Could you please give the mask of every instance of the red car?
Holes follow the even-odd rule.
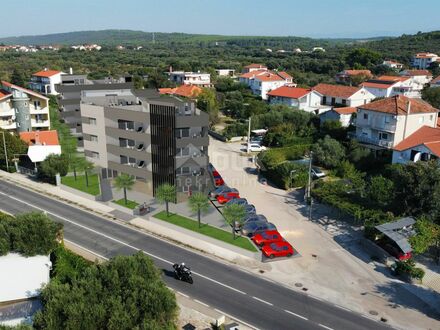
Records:
[[[267,257],[272,259],[275,257],[289,257],[293,255],[294,251],[292,247],[288,242],[284,241],[280,241],[278,242],[274,242],[263,246],[262,251],[263,254]]]
[[[221,204],[225,204],[226,203],[232,199],[236,198],[240,198],[238,191],[232,191],[228,192],[220,194],[216,197],[217,201]]]
[[[217,170],[213,170],[212,173],[213,177],[221,177],[218,171]]]
[[[224,185],[225,183],[221,176],[214,176],[214,185],[217,187]]]
[[[278,231],[274,230],[265,230],[267,231],[260,232],[256,234],[252,237],[253,242],[258,246],[263,246],[270,243],[276,242],[283,241],[283,239],[281,235]]]

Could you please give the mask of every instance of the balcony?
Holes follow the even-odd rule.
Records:
[[[30,114],[48,114],[49,112],[49,108],[47,107],[39,107],[35,108],[35,107],[31,105],[30,110]]]
[[[15,121],[11,120],[7,120],[5,121],[0,121],[0,128],[5,130],[16,129],[17,127],[17,125]]]
[[[15,116],[15,110],[13,109],[8,109],[2,110],[0,107],[0,117],[10,117]]]
[[[359,120],[356,122],[356,126],[361,127],[390,132],[394,133],[396,130],[396,123],[386,123],[381,119],[374,119],[367,121]]]
[[[386,148],[388,149],[393,147],[393,141],[382,140],[375,138],[368,137],[360,135],[356,135],[355,138],[357,140],[362,143],[375,145],[381,147]]]
[[[31,126],[34,127],[49,127],[50,125],[49,120],[33,119],[31,119]]]

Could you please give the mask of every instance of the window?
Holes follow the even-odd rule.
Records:
[[[98,142],[98,136],[94,135],[90,135],[90,141],[94,142]]]
[[[185,148],[177,148],[177,151],[176,156],[180,157],[189,156],[189,148],[187,147]]]
[[[385,116],[384,118],[384,122],[386,123],[390,123],[391,122],[391,118],[389,116]]]
[[[37,109],[40,107],[40,101],[34,101],[34,108]]]
[[[369,114],[365,113],[364,112],[363,117],[365,120],[368,120],[368,115]]]
[[[342,99],[342,105],[346,105],[347,104],[347,100],[346,99]]]
[[[430,121],[433,121],[434,117],[433,115],[430,115]]]
[[[128,157],[126,156],[120,156],[120,163],[123,164],[127,164],[128,162]]]
[[[382,140],[388,140],[388,133],[384,133],[382,132],[380,133],[379,134],[379,139]]]
[[[181,128],[176,130],[176,138],[184,138],[189,137],[190,129],[188,128]]]
[[[188,175],[190,172],[190,168],[188,167],[181,167],[176,170],[176,175]]]
[[[424,121],[424,117],[422,116],[420,117],[419,118],[419,124],[422,124]]]
[[[99,153],[97,152],[91,152],[91,157],[97,159],[101,158],[99,157]]]
[[[92,125],[97,125],[97,123],[96,118],[89,117],[89,124]]]

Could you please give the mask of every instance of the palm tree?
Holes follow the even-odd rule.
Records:
[[[117,190],[119,190],[123,189],[124,195],[124,199],[126,206],[128,202],[127,197],[127,190],[131,190],[135,182],[135,177],[124,173],[115,178],[114,183],[115,186]]]
[[[201,225],[201,213],[203,212],[207,212],[210,204],[208,199],[206,195],[201,192],[197,192],[189,197],[188,203],[190,208],[192,212],[197,213],[198,217],[198,226],[200,229]]]
[[[226,206],[223,210],[223,215],[227,223],[232,226],[232,231],[233,239],[235,239],[235,225],[237,224],[241,224],[246,213],[243,205],[233,204],[232,205]]]
[[[166,207],[167,217],[169,216],[169,202],[171,202],[175,201],[176,195],[176,190],[175,186],[173,186],[167,183],[166,183],[157,187],[156,191],[155,196],[160,203],[165,203]]]
[[[84,170],[85,174],[86,182],[86,187],[90,186],[89,185],[88,174],[89,170],[90,172],[93,168],[94,170],[94,163],[93,163],[89,161],[85,160],[83,164],[81,165],[83,170]]]

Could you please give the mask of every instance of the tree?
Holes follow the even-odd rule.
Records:
[[[26,87],[28,81],[26,76],[23,70],[16,68],[14,68],[14,69],[11,76],[11,83],[18,86],[25,87]]]
[[[381,206],[389,206],[393,202],[394,196],[394,182],[389,179],[380,175],[378,176],[373,176],[370,181],[368,190],[368,194],[369,198]]]
[[[88,175],[89,171],[93,170],[94,168],[94,163],[86,160],[85,161],[81,163],[82,169],[84,172],[86,180],[86,187],[90,186],[89,185],[89,179]]]
[[[216,97],[216,93],[214,89],[207,88],[203,88],[203,89],[202,93],[198,95],[197,102],[197,107],[201,110],[207,112],[209,116],[209,121],[211,125],[217,123],[218,119],[219,107],[218,102]]]
[[[438,109],[440,108],[440,88],[436,87],[437,88],[425,88],[422,92],[422,98],[429,103],[434,107]]]
[[[103,264],[93,264],[66,282],[52,281],[43,289],[41,296],[43,307],[35,316],[33,322],[36,329],[54,330],[59,329],[158,329],[172,330],[176,328],[176,323],[178,307],[173,292],[167,288],[161,277],[160,273],[153,263],[151,259],[141,252],[139,252],[132,256],[118,256]]]
[[[430,220],[422,215],[417,221],[414,227],[415,227],[416,235],[410,238],[410,242],[414,252],[418,254],[424,253],[440,239],[440,226],[435,224]]]
[[[47,255],[58,246],[58,239],[60,238],[62,231],[62,224],[53,222],[48,216],[42,213],[34,212],[29,213],[20,214],[15,217],[0,217],[0,230],[2,226],[3,229],[8,235],[10,241],[9,246],[10,251],[22,254],[26,256],[43,255]]]
[[[9,234],[7,230],[7,228],[0,220],[0,256],[6,255],[10,250],[10,239]]]
[[[11,166],[12,161],[15,157],[14,155],[21,155],[26,153],[28,147],[26,143],[22,140],[21,140],[19,136],[11,133],[0,128],[0,159],[2,164],[2,168],[6,164],[5,157],[3,141],[4,141],[5,141],[8,161]],[[3,133],[4,135],[4,140],[3,139]]]
[[[41,163],[39,169],[39,173],[40,177],[45,178],[52,179],[57,175],[55,174],[60,174],[61,177],[67,175],[69,167],[69,163],[67,158],[64,154],[60,155],[50,154],[52,155],[47,156],[45,160]]]
[[[320,139],[313,145],[312,149],[314,153],[314,158],[317,162],[325,167],[330,168],[334,168],[342,161],[345,156],[345,150],[343,146],[336,140],[329,137],[330,136],[325,136],[324,139]]]
[[[124,173],[121,174],[115,178],[114,182],[116,189],[120,190],[123,189],[124,195],[124,199],[126,206],[128,202],[127,197],[127,190],[131,190],[133,186],[135,183],[135,177]]]
[[[174,202],[176,198],[176,190],[175,186],[173,186],[167,183],[165,183],[157,187],[155,196],[160,203],[165,203],[166,205],[166,211],[168,217],[169,215],[169,202]]]
[[[235,230],[236,224],[241,224],[243,220],[246,213],[243,205],[235,204],[231,204],[233,205],[226,206],[223,210],[223,215],[227,223],[231,226],[233,239],[235,239]]]
[[[360,69],[365,68],[370,68],[378,64],[382,61],[382,56],[380,53],[364,48],[356,48],[348,53],[345,59],[350,68]]]
[[[365,183],[364,176],[365,178],[365,173],[359,171],[355,168],[353,164],[346,160],[343,160],[339,165],[337,169],[337,174],[341,177],[349,181],[350,190],[355,191],[362,196],[364,192],[365,188]]]
[[[201,192],[197,192],[189,197],[188,203],[190,208],[192,212],[197,213],[198,217],[198,226],[200,229],[201,225],[201,213],[203,212],[207,212],[209,209],[210,204],[208,199],[206,195],[205,194]]]
[[[75,182],[77,179],[77,170],[83,169],[85,165],[85,161],[86,161],[84,157],[74,156],[70,159],[70,168],[73,170]]]

